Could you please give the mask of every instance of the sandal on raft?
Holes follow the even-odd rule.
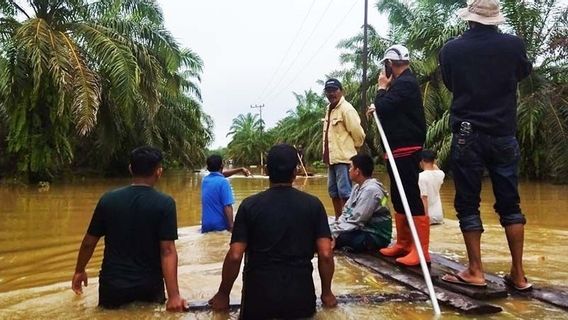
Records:
[[[533,285],[530,283],[528,281],[526,277],[524,277],[524,279],[526,283],[526,285],[522,287],[517,286],[513,281],[511,276],[509,275],[511,274],[506,274],[503,278],[506,285],[516,290],[516,291],[523,292],[531,291],[533,289]]]
[[[446,274],[440,278],[444,281],[446,282],[461,285],[483,288],[487,286],[487,282],[479,283],[469,282],[462,277],[456,273],[457,274]]]

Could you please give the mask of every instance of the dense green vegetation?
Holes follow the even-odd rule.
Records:
[[[210,142],[212,121],[201,109],[198,82],[202,68],[202,61],[195,53],[179,46],[164,26],[161,10],[153,0],[102,0],[98,1],[78,0],[28,0],[21,6],[14,1],[0,0],[0,172],[32,181],[48,180],[66,170],[74,168],[88,168],[111,173],[126,168],[129,149],[144,144],[151,144],[164,149],[170,163],[178,163],[190,166],[202,163],[206,146]]]
[[[500,27],[504,32],[516,34],[525,40],[529,57],[534,63],[534,70],[530,77],[522,82],[519,87],[518,122],[517,135],[522,149],[521,172],[524,176],[549,179],[564,182],[568,181],[568,8],[559,0],[501,0],[502,8],[508,23]],[[421,85],[428,128],[426,147],[437,150],[442,167],[447,166],[451,136],[449,125],[449,109],[451,101],[451,94],[442,83],[438,65],[438,52],[446,41],[461,34],[466,28],[466,23],[457,19],[456,10],[465,6],[466,1],[434,0],[379,0],[374,7],[389,17],[390,29],[387,39],[381,38],[373,29],[369,30],[369,51],[368,96],[370,100],[374,97],[375,84],[379,68],[377,64],[385,49],[391,44],[402,43],[410,49],[413,58],[412,67]],[[308,162],[320,159],[322,128],[319,120],[323,117],[326,103],[323,96],[308,91],[300,95],[296,94],[297,104],[288,116],[271,129],[262,144],[269,144],[280,141],[305,146]],[[366,147],[373,155],[381,156],[379,137],[373,124],[367,122],[362,112],[365,104],[361,103],[362,53],[363,38],[362,33],[339,43],[338,48],[342,49],[341,59],[344,67],[325,76],[339,77],[343,81],[346,99],[361,110],[363,125],[367,134]],[[234,130],[232,145],[242,138],[238,130]],[[250,150],[251,155],[261,151],[257,150]],[[249,132],[251,138],[255,132]]]
[[[203,62],[192,50],[181,48],[165,28],[161,10],[154,0],[32,0],[22,1],[0,0],[0,176],[14,176],[28,181],[49,180],[69,170],[90,170],[112,174],[124,172],[129,150],[142,144],[151,144],[164,149],[169,165],[202,166],[207,148],[212,139],[212,119],[202,111],[199,85]],[[501,0],[503,11],[508,20],[501,30],[523,37],[535,68],[533,74],[519,85],[518,136],[522,150],[521,172],[525,176],[562,181],[568,181],[568,7],[561,0]],[[388,15],[390,26],[388,36],[384,39],[371,27],[369,34],[368,101],[361,101],[362,56],[362,33],[340,42],[342,69],[331,71],[319,80],[332,76],[342,79],[347,100],[360,110],[367,135],[365,150],[379,157],[382,153],[376,129],[363,115],[364,106],[373,98],[376,80],[380,67],[377,63],[387,47],[394,43],[402,43],[411,49],[413,59],[412,66],[421,84],[428,127],[426,147],[437,150],[443,167],[447,165],[450,137],[448,123],[451,95],[442,84],[438,67],[437,55],[444,42],[464,32],[467,25],[456,17],[455,10],[465,6],[465,0],[379,0],[372,8]],[[322,124],[326,102],[321,93],[309,90],[295,94],[296,104],[274,128],[266,128],[259,116],[248,113],[235,118],[230,129],[231,143],[221,152],[239,164],[258,164],[260,156],[275,142],[286,142],[303,147],[306,159],[311,163],[321,158]]]

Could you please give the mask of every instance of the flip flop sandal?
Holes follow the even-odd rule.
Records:
[[[524,287],[520,287],[518,286],[514,283],[510,274],[506,274],[503,278],[506,285],[513,288],[518,291],[521,292],[527,292],[532,290],[533,289],[533,285],[530,283],[528,281],[526,277],[524,277],[524,279],[527,283]]]
[[[487,282],[481,283],[475,283],[467,281],[459,275],[457,274],[446,274],[440,278],[442,280],[449,283],[450,283],[462,285],[474,287],[478,287],[482,288],[487,286]]]

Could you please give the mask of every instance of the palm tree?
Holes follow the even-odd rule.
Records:
[[[532,75],[519,86],[518,135],[522,150],[521,172],[526,175],[536,177],[551,177],[555,179],[565,179],[568,175],[568,116],[566,71],[567,63],[568,9],[555,0],[529,1],[504,0],[502,3],[503,11],[507,18],[506,31],[517,34],[525,40],[529,56],[535,60],[535,69]],[[410,48],[413,56],[413,68],[417,75],[423,91],[424,104],[428,127],[426,147],[437,150],[442,164],[447,162],[451,137],[448,119],[451,95],[442,85],[437,64],[437,55],[445,41],[462,33],[467,24],[457,20],[455,13],[456,9],[465,6],[465,1],[416,0],[412,2],[397,0],[379,0],[376,7],[383,13],[388,13],[391,26],[390,38],[395,42],[403,43]]]
[[[366,134],[364,152],[370,152],[376,156],[382,155],[383,151],[379,148],[380,144],[380,138],[373,122],[368,120],[365,114],[366,106],[372,103],[376,90],[376,83],[381,67],[377,62],[381,59],[384,52],[388,46],[388,40],[381,37],[372,26],[368,26],[368,52],[367,93],[368,101],[362,102],[361,99],[362,85],[361,81],[362,77],[362,60],[363,38],[363,31],[350,38],[340,41],[336,48],[343,50],[339,58],[344,69],[332,72],[331,75],[341,79],[344,89],[344,96],[359,112],[362,126]]]
[[[165,28],[160,8],[154,0],[101,0],[96,2],[85,0],[27,0],[25,6],[19,6],[15,1],[0,0],[0,104],[5,113],[8,136],[8,153],[14,157],[18,172],[25,174],[31,179],[47,179],[78,156],[76,163],[101,167],[118,162],[125,163],[128,149],[141,144],[153,144],[163,148],[174,160],[184,163],[201,162],[204,146],[211,140],[210,119],[202,113],[199,102],[200,96],[195,80],[199,80],[202,64],[198,56],[180,48]]]
[[[323,126],[321,121],[324,117],[326,102],[324,97],[320,94],[318,94],[310,89],[301,94],[293,93],[296,99],[297,104],[295,110],[287,110],[288,115],[283,119],[279,121],[273,131],[275,136],[279,137],[280,142],[285,142],[292,145],[303,146],[305,160],[321,159]]]
[[[503,10],[507,18],[506,30],[519,36],[525,40],[528,55],[535,60],[533,73],[519,86],[518,128],[517,133],[522,150],[521,171],[527,175],[534,177],[550,177],[557,181],[568,182],[568,80],[566,76],[568,69],[568,6],[557,0],[525,1],[518,3],[517,1],[503,0]]]
[[[245,164],[255,164],[260,162],[260,155],[266,151],[272,143],[272,135],[269,133],[263,132],[264,124],[257,114],[246,113],[246,115],[240,114],[237,118],[233,119],[230,131],[226,136],[233,136],[227,147],[227,157],[232,158],[236,163]]]
[[[377,8],[382,13],[387,13],[391,27],[389,32],[390,44],[399,43],[403,44],[411,50],[412,62],[412,68],[418,79],[422,90],[424,108],[428,129],[426,141],[426,148],[437,150],[441,167],[445,166],[449,156],[451,140],[451,132],[449,126],[449,109],[451,101],[451,94],[443,85],[438,66],[437,54],[446,41],[461,34],[465,29],[466,25],[457,20],[455,12],[458,8],[465,6],[465,1],[433,0],[422,0],[410,2],[395,0],[382,0],[377,2]]]

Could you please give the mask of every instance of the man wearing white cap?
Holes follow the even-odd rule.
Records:
[[[468,7],[459,10],[458,16],[469,23],[470,28],[462,36],[447,43],[440,52],[440,64],[444,83],[453,94],[450,117],[450,124],[453,132],[451,156],[456,193],[454,203],[467,251],[469,262],[469,268],[459,273],[445,275],[442,280],[465,285],[486,286],[482,265],[480,245],[481,235],[484,230],[480,217],[479,206],[483,172],[486,167],[489,173],[496,201],[494,207],[505,230],[512,259],[510,273],[505,276],[505,282],[511,287],[520,291],[530,290],[532,286],[526,279],[522,264],[525,218],[519,206],[520,200],[517,187],[518,181],[518,164],[520,153],[516,135],[517,83],[530,74],[532,67],[527,58],[525,47],[521,39],[516,36],[500,33],[496,26],[505,22],[498,0],[468,0]]]
[[[387,49],[382,60],[385,66],[378,79],[378,91],[374,102],[377,114],[381,121],[395,160],[417,231],[426,260],[431,261],[428,253],[430,228],[429,218],[425,215],[425,211],[421,197],[418,182],[420,169],[421,153],[426,134],[426,127],[420,87],[415,76],[409,68],[410,58],[408,49],[401,45],[394,45]],[[412,266],[419,264],[418,252],[413,240],[404,211],[401,199],[390,164],[386,162],[391,184],[391,198],[395,212],[396,236],[396,243],[388,248],[381,249],[380,253],[386,256],[398,257],[395,262],[403,265]]]

